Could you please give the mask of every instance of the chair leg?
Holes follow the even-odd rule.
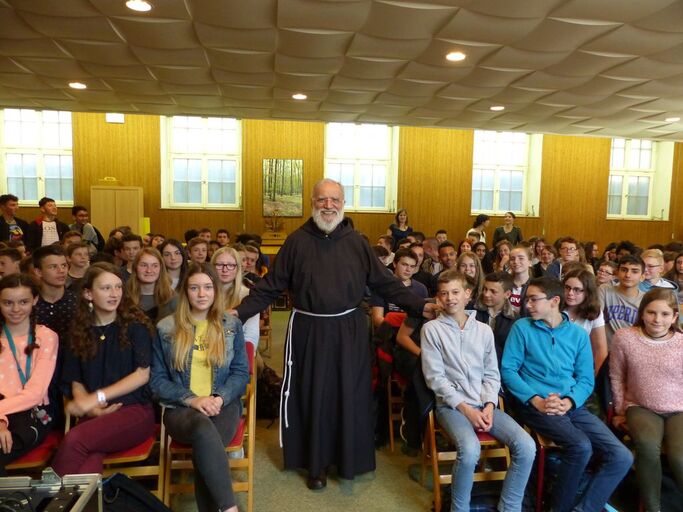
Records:
[[[536,499],[536,504],[535,508],[536,512],[541,512],[542,508],[542,504],[544,479],[545,453],[545,448],[539,444],[538,455],[537,476]]]
[[[387,381],[387,406],[389,429],[389,434],[390,450],[393,454],[395,448],[394,437],[394,427],[393,412],[392,389],[392,380],[390,375]]]

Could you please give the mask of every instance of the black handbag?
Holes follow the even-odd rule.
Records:
[[[171,512],[171,509],[165,506],[163,502],[139,483],[121,473],[117,473],[103,480],[103,507],[105,512]]]

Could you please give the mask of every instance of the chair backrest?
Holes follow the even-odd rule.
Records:
[[[254,374],[255,356],[255,348],[253,343],[246,341],[245,344],[246,353],[248,361],[249,366],[249,370],[250,376]]]

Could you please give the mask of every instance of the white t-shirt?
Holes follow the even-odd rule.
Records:
[[[59,237],[57,229],[56,221],[47,221],[43,220],[41,224],[42,224],[42,237],[41,246],[47,246],[59,241]]]
[[[601,311],[598,317],[593,320],[583,319],[575,319],[571,321],[583,329],[590,336],[593,329],[600,327],[605,325],[604,317],[602,311]],[[564,311],[568,314],[566,310]]]

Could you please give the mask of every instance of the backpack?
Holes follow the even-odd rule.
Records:
[[[172,512],[170,508],[166,507],[161,501],[138,482],[121,473],[117,473],[103,480],[102,485],[102,492],[103,510],[106,512]]]
[[[269,419],[274,420],[279,417],[280,409],[280,400],[281,388],[283,379],[269,366],[265,365],[257,381],[256,410],[256,417],[260,419]]]

